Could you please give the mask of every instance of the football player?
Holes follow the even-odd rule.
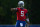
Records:
[[[27,17],[28,10],[24,8],[24,1],[19,1],[18,3],[18,7],[16,8],[11,8],[11,11],[16,10],[17,18],[16,27],[25,27],[26,21],[27,20],[28,25],[29,23],[29,19],[25,17]]]

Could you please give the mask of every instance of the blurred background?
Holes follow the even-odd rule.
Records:
[[[0,0],[0,25],[12,25],[16,24],[16,18],[17,20],[16,14],[16,10],[15,12],[11,12],[11,8],[16,8],[18,5],[18,1],[21,1],[19,0]],[[30,20],[30,23],[33,24],[40,24],[40,1],[38,0],[24,0],[25,4],[24,8],[28,9],[28,16]]]

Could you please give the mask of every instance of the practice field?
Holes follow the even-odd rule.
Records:
[[[0,25],[0,27],[15,27],[15,25]],[[40,27],[40,25],[30,25],[30,27]]]

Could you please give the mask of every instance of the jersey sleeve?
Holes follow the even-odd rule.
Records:
[[[28,10],[26,10],[26,13],[28,13]]]
[[[19,8],[16,8],[16,11],[19,11]]]

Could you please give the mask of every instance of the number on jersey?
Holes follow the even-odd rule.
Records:
[[[24,16],[24,11],[21,11],[21,16]]]

